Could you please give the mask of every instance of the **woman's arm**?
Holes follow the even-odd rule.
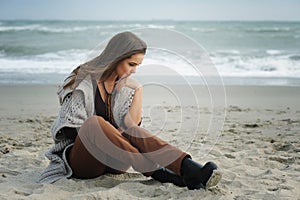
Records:
[[[142,85],[135,90],[135,91],[134,95],[133,100],[129,109],[129,111],[125,117],[124,120],[125,125],[129,128],[130,127],[135,125],[135,126],[139,124],[141,122],[142,118],[142,92],[143,90]]]

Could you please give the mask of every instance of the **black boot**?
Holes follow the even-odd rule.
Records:
[[[195,162],[187,156],[182,162],[181,171],[183,178],[184,181],[187,186],[189,190],[204,188],[204,189],[210,187],[214,186],[220,181],[221,177],[221,173],[217,171],[217,167],[215,163],[211,162],[208,162],[203,166]]]
[[[154,179],[162,183],[172,183],[177,186],[181,187],[185,187],[186,186],[183,180],[183,177],[180,176],[176,174],[170,170],[167,169],[162,167],[155,171],[154,172],[151,176]]]

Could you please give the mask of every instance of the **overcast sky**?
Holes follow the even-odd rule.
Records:
[[[109,20],[189,20],[296,20],[300,21],[300,0],[0,0],[0,19],[54,19]]]

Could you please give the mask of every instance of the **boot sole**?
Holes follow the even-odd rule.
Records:
[[[213,172],[206,184],[206,189],[217,185],[220,181],[222,177],[222,175],[221,171],[217,170],[213,170]]]

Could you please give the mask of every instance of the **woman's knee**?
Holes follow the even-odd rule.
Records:
[[[92,116],[85,120],[85,121],[82,125],[79,131],[79,135],[93,134],[100,131],[101,129],[101,122],[102,124],[104,120],[105,121],[101,116]]]
[[[102,124],[106,122],[106,121],[103,117],[94,115],[95,116],[92,116],[85,120],[85,121],[82,126],[91,126],[89,127],[101,126]]]
[[[89,117],[85,122],[84,122],[79,131],[79,135],[82,136],[83,133],[85,135],[83,136],[94,137],[95,137],[95,135],[103,134],[108,135],[106,134],[118,132],[118,130],[114,127],[107,121],[102,117],[100,116],[95,116],[97,115]]]

